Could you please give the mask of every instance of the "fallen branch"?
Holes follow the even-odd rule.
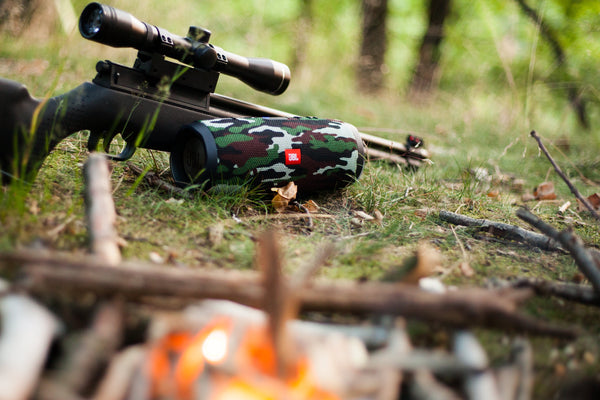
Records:
[[[77,341],[69,348],[62,367],[57,371],[55,379],[56,384],[64,386],[65,390],[84,397],[89,395],[96,385],[96,381],[108,364],[122,342],[123,318],[123,311],[121,305],[117,302],[112,302],[103,305],[96,314],[92,326],[81,335]]]
[[[190,300],[207,298],[226,299],[257,308],[261,307],[264,294],[259,274],[249,271],[223,271],[170,269],[142,264],[112,267],[93,259],[85,258],[74,259],[54,254],[50,256],[29,251],[25,252],[0,254],[0,269],[19,267],[24,272],[26,288],[35,294],[52,295],[59,288],[60,294],[71,292],[77,294],[92,292],[99,296],[118,296],[139,301],[149,297],[177,298]],[[379,313],[397,315],[453,327],[468,327],[473,326],[568,338],[572,338],[577,334],[573,329],[554,326],[517,312],[517,303],[531,296],[533,292],[527,289],[496,291],[473,288],[467,288],[442,294],[428,293],[413,285],[393,283],[318,282],[304,289],[297,295],[302,309],[308,311],[325,311],[367,314]]]
[[[565,182],[571,191],[575,196],[591,213],[597,220],[600,220],[600,216],[586,198],[581,195],[577,189],[570,181],[548,152],[537,133],[532,130],[530,134],[537,142],[540,149],[545,154],[549,161],[552,165],[557,173]]]
[[[569,230],[558,231],[553,227],[540,219],[525,208],[519,208],[516,213],[517,216],[542,232],[547,236],[560,243],[571,255],[574,259],[580,270],[589,280],[596,292],[600,294],[600,270],[595,261],[593,253],[587,250],[584,244],[579,237]]]
[[[512,283],[512,287],[519,288],[531,288],[539,295],[560,297],[567,300],[589,305],[600,306],[600,295],[591,286],[571,283],[549,281],[540,279],[520,278]]]
[[[443,210],[438,213],[441,220],[454,224],[471,227],[476,227],[483,231],[487,231],[498,236],[526,243],[544,250],[554,251],[558,251],[562,250],[557,242],[544,235],[534,232],[526,230],[517,226],[483,219],[477,219]]]
[[[109,165],[105,156],[99,153],[91,153],[88,159],[84,165],[84,171],[85,193],[84,197],[86,208],[86,215],[91,252],[109,264],[117,265],[122,261],[119,247],[117,243],[118,236],[115,227],[117,216],[112,195],[111,189]]]

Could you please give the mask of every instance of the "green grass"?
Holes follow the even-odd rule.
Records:
[[[415,172],[382,163],[369,163],[358,182],[338,192],[308,196],[335,220],[316,218],[310,231],[303,221],[269,218],[273,211],[268,200],[250,190],[232,194],[198,194],[186,199],[148,187],[121,164],[114,164],[112,181],[118,218],[117,230],[127,243],[123,250],[124,259],[149,261],[151,252],[194,269],[207,262],[226,268],[253,269],[254,237],[264,229],[278,229],[288,272],[310,261],[324,242],[336,242],[336,256],[322,269],[322,276],[337,279],[379,279],[384,273],[402,264],[422,240],[441,251],[446,285],[483,286],[491,280],[527,276],[568,281],[578,272],[569,256],[542,252],[486,236],[468,228],[452,227],[440,221],[436,212],[443,210],[525,226],[514,216],[522,195],[511,188],[514,179],[524,179],[526,192],[548,179],[555,184],[558,201],[529,203],[536,213],[559,229],[570,227],[590,246],[600,246],[598,224],[588,214],[577,212],[574,207],[563,216],[556,212],[561,203],[575,200],[528,134],[535,128],[567,175],[585,196],[598,191],[599,112],[591,106],[593,129],[587,132],[578,126],[561,90],[528,77],[534,30],[522,26],[503,32],[508,14],[485,14],[488,31],[469,37],[469,26],[452,25],[442,66],[441,90],[425,104],[403,96],[414,57],[413,48],[423,22],[414,15],[418,3],[392,4],[394,44],[389,56],[388,88],[376,97],[367,97],[355,91],[353,69],[358,27],[358,7],[348,0],[319,6],[310,43],[307,64],[285,94],[277,98],[257,93],[232,78],[222,77],[218,92],[299,114],[339,118],[380,135],[403,142],[407,131],[422,135],[434,163]],[[87,252],[81,167],[87,156],[85,134],[77,134],[62,142],[46,161],[32,187],[18,181],[0,191],[0,251],[40,245],[56,250],[79,253]],[[188,2],[175,8],[156,1],[155,8],[115,1],[110,2],[174,33],[185,34],[188,24],[201,24],[213,30],[213,41],[224,48],[250,56],[272,57],[286,62],[291,58],[296,2],[288,1],[267,9],[265,2],[228,2],[229,13],[220,6]],[[1,69],[4,77],[24,82],[36,97],[62,93],[93,77],[95,60],[107,58],[130,65],[135,51],[110,49],[84,40],[75,35],[57,35],[35,42],[1,35],[0,64],[21,66]],[[581,326],[584,335],[572,344],[580,364],[568,371],[573,374],[597,372],[599,364],[580,361],[585,350],[600,360],[597,342],[600,327],[595,309],[551,299],[536,299],[526,304],[525,311],[560,324]],[[548,357],[554,348],[567,363],[563,343],[535,338],[536,366],[540,379],[560,381],[551,371],[557,361]],[[519,41],[520,57],[509,63],[517,87],[508,87],[499,56],[492,45],[503,33]],[[140,149],[131,161],[169,179],[167,155]],[[497,333],[478,332],[491,356],[500,358],[506,349]],[[383,212],[383,224],[352,225],[352,211]],[[469,279],[456,266],[465,259],[460,245],[467,248],[468,261],[476,273]],[[218,224],[223,227],[223,240],[211,244],[207,231]],[[538,50],[536,68],[547,68],[548,58],[543,48]],[[499,197],[488,197],[491,189],[498,189]],[[475,8],[476,17],[488,11]],[[333,24],[324,16],[333,13]],[[248,21],[239,16],[252,14]],[[406,26],[396,23],[405,18]]]

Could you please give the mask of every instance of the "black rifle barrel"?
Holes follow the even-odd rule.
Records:
[[[131,14],[104,4],[94,2],[87,5],[82,12],[79,21],[79,31],[84,38],[114,47],[128,47],[151,53],[157,53],[180,61],[195,67],[224,73],[237,78],[257,90],[276,95],[283,93],[287,89],[290,79],[290,70],[286,65],[269,59],[259,58],[248,58],[225,51],[218,47],[208,44],[208,36],[196,38],[179,36],[172,34],[166,30],[139,20]]]

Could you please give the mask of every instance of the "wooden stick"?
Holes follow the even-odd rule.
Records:
[[[600,270],[595,262],[594,255],[586,249],[581,239],[569,230],[564,230],[560,232],[550,225],[546,223],[525,208],[519,208],[516,213],[517,216],[544,233],[547,236],[560,243],[571,255],[574,259],[580,270],[590,281],[596,293],[600,293]]]
[[[453,224],[472,227],[477,227],[481,230],[486,230],[497,236],[505,237],[526,243],[544,250],[557,251],[562,250],[559,245],[558,242],[538,233],[526,230],[517,226],[483,219],[477,219],[443,210],[439,212],[440,219]]]
[[[600,220],[600,216],[588,201],[588,200],[581,195],[575,186],[574,186],[554,160],[549,153],[542,142],[541,139],[533,129],[530,134],[537,142],[540,149],[546,156],[552,165],[559,176],[563,179],[571,191],[575,196],[591,213],[597,220]]]
[[[140,366],[144,364],[147,350],[144,346],[140,345],[127,348],[113,358],[109,367],[105,375],[100,383],[96,392],[92,398],[94,400],[106,400],[125,399],[131,385],[134,380]]]
[[[122,305],[116,301],[101,305],[94,319],[92,326],[82,335],[75,348],[69,350],[63,368],[57,373],[57,380],[74,393],[83,396],[89,396],[93,391],[99,374],[109,364],[111,356],[116,352],[122,341],[123,317]]]
[[[291,339],[286,328],[288,321],[296,318],[298,309],[295,294],[291,291],[283,274],[281,256],[275,231],[269,229],[259,237],[256,258],[256,263],[262,272],[263,288],[262,308],[268,316],[268,327],[276,359],[278,376],[283,379],[290,376],[291,369],[295,357]]]
[[[512,286],[516,288],[531,288],[535,290],[537,295],[547,295],[559,297],[568,300],[590,305],[600,306],[600,295],[591,286],[571,283],[550,281],[539,279],[521,278],[512,283]]]
[[[531,345],[527,339],[523,338],[517,338],[513,344],[512,353],[515,365],[518,369],[518,374],[519,378],[518,383],[515,400],[526,400],[531,399],[531,395],[533,391],[534,374],[533,369],[533,353]]]
[[[58,322],[50,312],[28,297],[23,295],[7,295],[0,300],[0,311],[2,319],[2,334],[0,338],[0,400],[24,400],[29,399],[34,390],[52,340],[59,330]]]
[[[86,213],[91,252],[104,261],[115,266],[121,262],[121,254],[117,242],[118,235],[115,228],[116,220],[116,213],[111,188],[109,167],[105,155],[98,153],[91,153],[84,166],[85,197]]]
[[[261,307],[264,294],[257,274],[252,272],[167,269],[145,264],[124,265],[119,268],[112,267],[93,259],[83,258],[77,259],[54,255],[50,257],[30,251],[26,253],[0,253],[0,269],[23,266],[27,287],[34,293],[51,294],[59,287],[61,294],[67,292],[79,293],[92,292],[99,296],[112,296],[117,294],[126,298],[138,300],[148,297],[161,297],[191,299],[213,298],[226,299],[257,308]],[[333,311],[360,314],[370,314],[377,313],[399,315],[424,321],[459,327],[472,326],[569,338],[576,336],[575,329],[554,326],[516,312],[517,301],[534,293],[528,289],[495,291],[473,288],[466,288],[441,294],[428,293],[412,285],[397,283],[316,282],[299,293],[299,300],[304,311]]]

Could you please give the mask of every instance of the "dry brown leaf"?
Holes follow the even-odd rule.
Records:
[[[521,196],[521,201],[525,202],[532,201],[536,199],[535,196],[530,193],[526,193]]]
[[[289,182],[286,186],[278,188],[272,188],[271,190],[276,192],[282,197],[288,200],[292,200],[296,198],[297,192],[297,187],[294,182]]]
[[[277,212],[283,212],[288,206],[290,201],[295,200],[297,193],[297,187],[294,182],[289,182],[285,187],[279,188],[272,188],[271,190],[277,193],[272,200],[272,204]]]
[[[587,200],[594,210],[599,210],[600,208],[600,196],[596,193],[593,194],[587,197]],[[578,204],[578,210],[579,212],[584,211],[589,211],[582,202],[578,199],[577,198]]]
[[[488,197],[494,198],[498,198],[500,194],[499,190],[497,189],[492,189],[494,190],[490,190],[487,194]]]
[[[422,209],[418,209],[414,210],[414,215],[418,217],[423,219],[427,217],[432,210],[433,209],[428,208],[424,208]]]
[[[557,197],[555,192],[553,182],[543,182],[537,186],[534,192],[535,199],[540,200],[553,200]]]
[[[593,194],[587,197],[588,202],[592,205],[593,208],[597,210],[598,209],[600,208],[600,195],[599,195],[596,193]]]
[[[309,200],[309,201],[303,204],[303,207],[307,209],[310,213],[314,213],[319,211],[320,209],[320,208],[315,201],[311,200]]]
[[[441,253],[435,248],[423,242],[419,244],[415,254],[416,258],[416,265],[402,280],[403,282],[416,284],[422,278],[430,276],[441,264]]]
[[[289,204],[289,200],[284,198],[280,195],[276,194],[272,200],[272,204],[275,210],[279,213],[283,212],[287,208]]]

